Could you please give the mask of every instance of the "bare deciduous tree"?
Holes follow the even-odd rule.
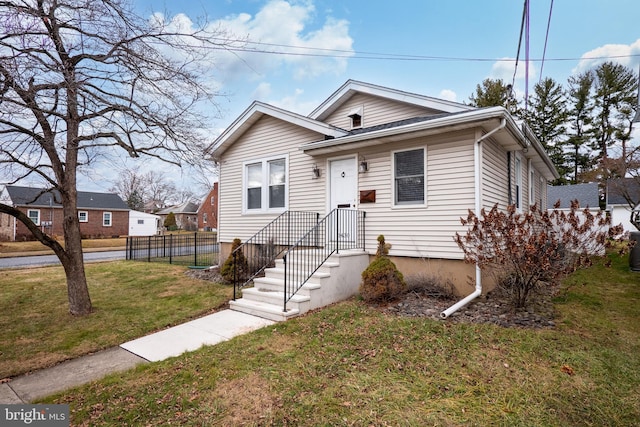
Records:
[[[207,133],[202,131],[208,122],[200,113],[205,110],[217,112],[213,94],[206,84],[208,56],[232,45],[226,35],[218,29],[213,33],[201,26],[194,30],[182,20],[166,21],[158,15],[146,20],[136,15],[127,0],[0,0],[0,103],[2,107],[0,118],[0,170],[7,182],[17,182],[22,179],[41,182],[48,189],[58,189],[63,203],[64,247],[50,237],[37,232],[26,217],[10,205],[0,205],[0,212],[8,213],[27,225],[37,239],[54,250],[66,272],[70,313],[77,315],[89,314],[92,309],[85,276],[77,208],[77,173],[88,169],[96,158],[113,155],[119,150],[133,157],[147,155],[176,164],[201,161]]]

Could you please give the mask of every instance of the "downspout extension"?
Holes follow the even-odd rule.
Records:
[[[475,179],[475,207],[476,213],[479,213],[482,207],[481,204],[481,178],[482,174],[481,161],[481,149],[480,142],[506,127],[506,119],[502,118],[500,125],[489,132],[483,135],[475,142],[474,147]],[[440,313],[440,318],[445,319],[463,307],[482,294],[482,289],[481,272],[480,268],[476,264],[475,272],[476,279],[475,290],[469,295]]]

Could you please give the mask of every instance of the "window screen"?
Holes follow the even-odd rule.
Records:
[[[399,205],[406,204],[420,204],[424,203],[424,190],[425,186],[424,173],[424,149],[413,150],[394,153],[395,189],[395,204]]]

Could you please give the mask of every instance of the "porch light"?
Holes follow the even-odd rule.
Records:
[[[359,164],[359,173],[366,173],[368,170],[368,163],[365,158],[362,158],[362,159]]]
[[[320,178],[321,174],[321,171],[315,164],[312,170],[313,175],[312,177],[313,179],[317,179]]]

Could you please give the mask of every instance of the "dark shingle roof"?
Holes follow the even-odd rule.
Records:
[[[61,203],[60,193],[56,190],[45,191],[44,189],[18,186],[6,186],[6,189],[11,199],[12,203],[16,206],[45,207],[61,207]],[[86,192],[78,191],[77,209],[100,209],[129,210],[127,205],[117,194],[109,193]]]
[[[552,209],[557,201],[561,201],[560,209],[571,208],[571,201],[578,200],[581,208],[589,207],[591,209],[597,209],[599,206],[599,198],[598,183],[584,183],[580,184],[559,186],[549,186],[547,198],[548,202],[548,209]]]
[[[443,117],[464,113],[465,112],[460,112],[456,113],[447,113],[433,114],[428,116],[424,116],[414,117],[397,121],[364,128],[354,129],[349,132],[349,136],[352,135],[367,133],[385,129],[388,129],[410,124],[423,122]]]
[[[625,178],[623,179],[616,179],[608,181],[607,192],[607,205],[629,205],[629,201],[625,197],[625,195],[631,199],[631,201],[634,205],[640,202],[640,182],[633,178]]]

